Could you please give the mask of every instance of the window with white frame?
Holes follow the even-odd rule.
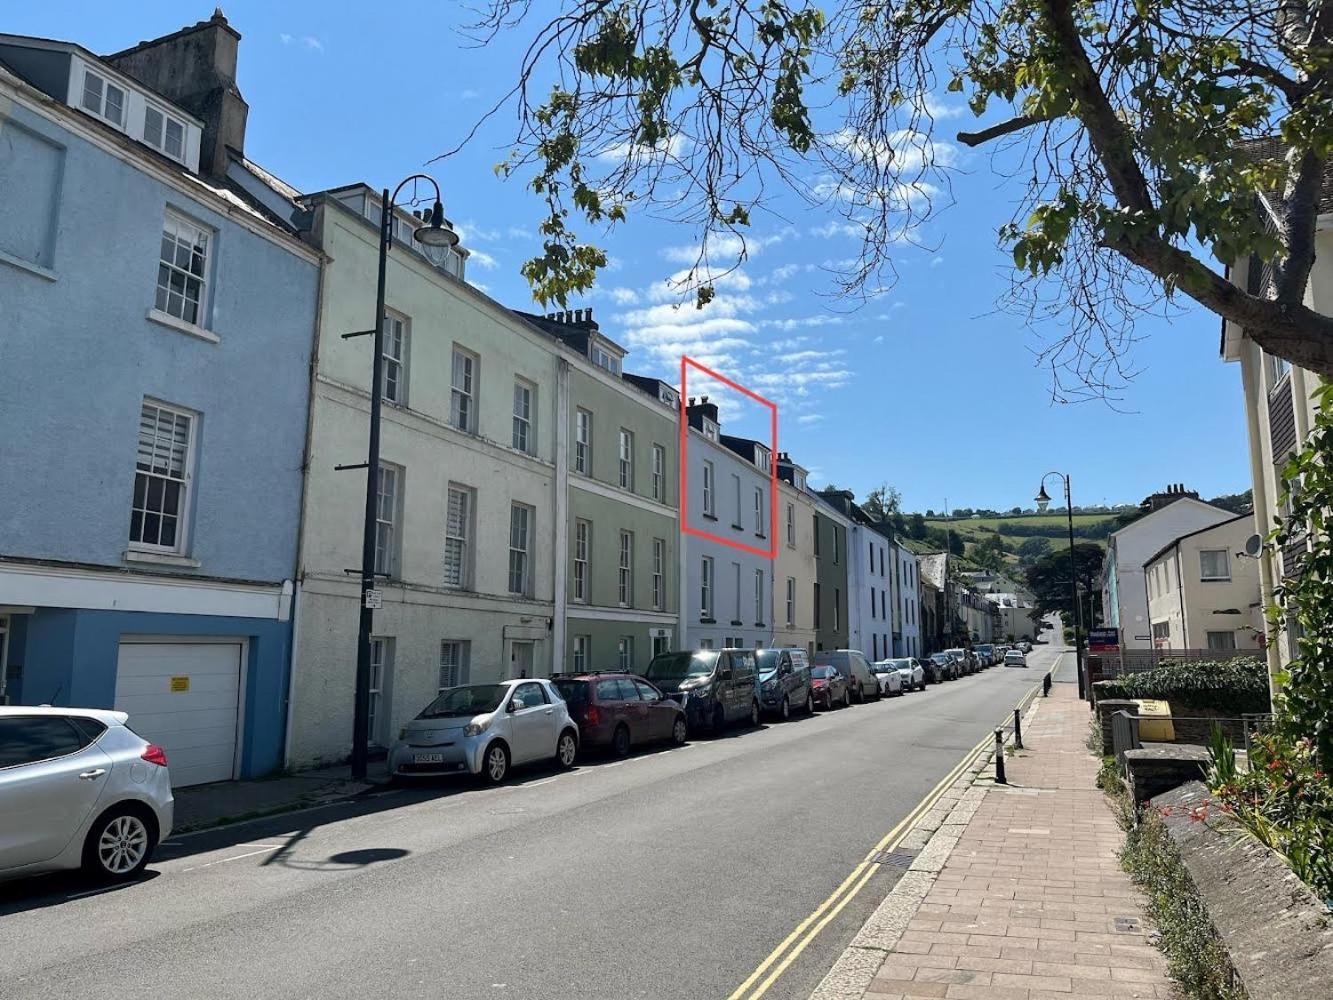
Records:
[[[580,603],[588,603],[590,599],[589,592],[590,588],[589,567],[591,524],[587,519],[576,519],[575,526],[573,580],[573,601]]]
[[[574,635],[573,639],[572,652],[572,662],[573,672],[578,673],[586,672],[589,660],[590,643],[591,637],[587,635]]]
[[[1231,574],[1229,564],[1229,552],[1225,549],[1217,549],[1213,550],[1201,550],[1199,554],[1200,558],[1200,577],[1203,582],[1227,581],[1231,579]]]
[[[733,623],[740,623],[742,615],[742,568],[739,562],[732,563],[733,569],[733,592],[735,599],[734,608]]]
[[[447,492],[446,530],[444,560],[444,583],[446,587],[468,588],[471,563],[470,542],[472,534],[472,520],[474,505],[474,492],[471,488],[450,483]]]
[[[837,632],[840,628],[840,608],[841,594],[839,588],[835,588],[834,594],[833,613],[833,630]]]
[[[392,675],[395,641],[392,637],[373,637],[371,641],[371,662],[367,724],[367,733],[370,743],[387,744],[387,695]]]
[[[1151,633],[1155,644],[1159,644],[1169,643],[1170,637],[1170,622],[1158,622],[1151,625]]]
[[[1237,649],[1235,631],[1227,631],[1210,631],[1206,632],[1207,649],[1217,651],[1228,651]]]
[[[619,534],[618,579],[618,602],[621,607],[630,607],[633,602],[633,557],[634,537],[632,532],[622,530]]]
[[[765,523],[763,507],[764,505],[764,494],[762,488],[755,488],[754,493],[754,526],[755,534],[760,537],[765,537]]]
[[[451,423],[455,428],[470,434],[477,434],[476,392],[479,360],[475,355],[455,345],[452,352],[451,403],[450,417]]]
[[[701,560],[701,612],[703,617],[713,618],[714,580],[714,562],[711,557],[703,556]]]
[[[591,475],[591,456],[592,416],[591,412],[582,408],[576,409],[574,463],[575,471],[584,475]]]
[[[508,591],[512,594],[530,597],[531,589],[531,553],[533,509],[526,505],[514,503],[511,507],[509,550]]]
[[[132,547],[169,552],[185,552],[194,449],[195,414],[146,399],[141,408],[129,541]]]
[[[620,361],[615,355],[598,345],[593,345],[591,353],[593,362],[597,365],[615,374],[620,374]]]
[[[535,386],[521,378],[514,383],[512,442],[513,448],[523,453],[532,453],[535,448],[535,437],[533,431],[533,420],[535,393]]]
[[[375,537],[375,573],[392,578],[397,574],[397,526],[401,488],[401,468],[387,464],[381,464],[378,474]]]
[[[765,604],[764,599],[764,571],[756,568],[754,581],[755,615],[754,622],[757,626],[764,625],[766,617],[764,611]]]
[[[408,338],[408,324],[406,318],[400,315],[385,312],[382,364],[382,394],[384,401],[398,405],[407,405],[407,386],[406,373]]]
[[[786,583],[786,614],[785,619],[787,627],[792,627],[795,623],[796,581],[795,577],[788,577]]]
[[[795,508],[793,503],[786,503],[786,538],[788,547],[795,548],[796,544],[795,525]]]
[[[1266,354],[1269,370],[1270,386],[1274,387],[1283,380],[1290,371],[1291,367],[1290,362],[1276,355]]]
[[[173,159],[184,162],[185,148],[184,144],[186,128],[183,122],[151,104],[145,110],[143,141]]]
[[[618,454],[619,462],[619,484],[622,489],[633,490],[634,482],[634,460],[633,433],[622,427],[619,432]]]
[[[665,467],[666,461],[665,448],[655,443],[652,447],[652,498],[657,501],[664,502],[666,497],[665,486]]]
[[[634,641],[633,636],[620,636],[617,643],[618,659],[618,668],[622,671],[630,671],[633,667],[633,649]]]
[[[441,643],[438,683],[438,690],[442,691],[447,688],[463,685],[469,683],[470,663],[470,641],[444,639]]]
[[[877,617],[876,590],[874,587],[870,587],[870,607],[872,619]]]
[[[665,593],[665,578],[666,544],[665,540],[660,538],[654,538],[652,544],[652,605],[655,610],[660,610],[664,609]]]
[[[714,640],[710,638],[699,639],[698,645],[700,650],[712,650],[714,647]]]
[[[834,564],[838,564],[840,561],[840,551],[839,536],[836,524],[833,531],[833,560]]]
[[[714,467],[712,462],[706,460],[703,465],[702,485],[703,495],[703,513],[708,516],[715,516],[714,501]]]
[[[211,232],[182,216],[168,210],[164,219],[155,301],[155,309],[193,325],[204,326],[206,314],[207,270]]]
[[[732,476],[734,488],[735,500],[735,514],[733,523],[733,527],[739,530],[743,528],[743,514],[742,483],[739,475],[733,474]]]
[[[81,102],[82,108],[120,128],[125,128],[125,91],[108,80],[89,70],[85,70],[84,75]]]

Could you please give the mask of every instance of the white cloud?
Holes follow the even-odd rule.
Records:
[[[678,159],[690,150],[692,144],[681,135],[673,135],[663,144],[653,147],[642,145],[633,145],[627,142],[612,144],[598,153],[597,158],[604,161],[613,162],[623,161],[632,153],[639,158],[664,156],[673,159]]]
[[[933,94],[927,94],[924,99],[924,109],[935,121],[959,117],[965,114],[968,109],[960,105],[949,103]]]
[[[878,344],[883,343],[885,339],[884,335],[880,334],[873,338],[872,343]]]
[[[842,349],[828,350],[829,351],[809,349],[778,355],[777,360],[786,364],[800,364],[811,361],[818,361],[846,353]]]
[[[539,237],[535,227],[529,228],[513,225],[511,225],[505,228],[505,235],[511,239],[534,239]]]
[[[466,88],[459,92],[459,99],[463,101],[469,101],[479,99],[482,95],[478,89]]]
[[[944,258],[941,256],[937,256],[932,259],[929,266],[932,268],[936,268],[944,264]]]
[[[315,51],[323,51],[323,43],[318,37],[310,35],[297,36],[284,32],[279,34],[280,41],[285,46],[294,44],[298,44],[307,49]]]
[[[795,298],[794,294],[784,289],[777,289],[769,292],[765,295],[764,300],[768,305],[778,305],[787,303],[791,301]]]
[[[775,320],[765,324],[773,328],[785,332],[802,328],[843,325],[844,318],[836,315],[819,314],[810,316]]]
[[[501,231],[496,228],[486,227],[470,220],[459,223],[455,227],[461,241],[465,244],[479,241],[484,242],[498,242],[502,236]]]
[[[640,299],[638,294],[634,289],[623,287],[617,287],[609,289],[608,293],[615,303],[619,305],[637,305]]]
[[[832,220],[820,226],[812,227],[809,231],[811,235],[823,238],[830,238],[836,236],[863,238],[866,232],[864,225],[843,221]]]
[[[691,278],[689,269],[679,270],[663,281],[656,283],[647,290],[647,298],[654,302],[680,302],[693,298],[694,287],[711,283],[715,292],[732,291],[748,291],[753,285],[752,279],[741,269],[726,271],[714,271],[700,267]]]
[[[493,256],[481,250],[474,248],[469,248],[470,252],[468,259],[469,263],[474,264],[488,270],[496,269],[499,265],[498,260]]]
[[[794,234],[794,230],[789,227],[764,236],[747,233],[743,235],[729,232],[709,234],[704,243],[699,244],[670,246],[662,248],[661,253],[664,258],[675,263],[693,265],[704,258],[705,250],[709,261],[724,262],[739,259],[743,251],[749,257],[753,257],[766,248],[781,243],[789,236]]]
[[[814,413],[809,414],[802,414],[796,418],[797,424],[804,426],[810,425],[821,422],[825,419],[824,414]]]

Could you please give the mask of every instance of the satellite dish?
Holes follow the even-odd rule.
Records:
[[[1245,544],[1245,551],[1247,555],[1254,557],[1258,555],[1262,546],[1262,540],[1260,535],[1256,534],[1252,534],[1247,540]]]

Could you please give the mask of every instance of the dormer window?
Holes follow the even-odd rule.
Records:
[[[794,477],[795,479],[795,484],[797,489],[804,490],[806,483],[805,476],[803,473],[797,472]]]
[[[620,375],[620,358],[595,343],[591,348],[591,360],[598,366],[615,374]]]
[[[184,123],[150,104],[145,111],[143,139],[146,144],[162,152],[170,158],[183,162],[185,153],[185,127]]]
[[[767,450],[760,448],[756,448],[756,464],[761,471],[765,473],[769,473],[771,469],[771,458],[770,454]]]
[[[659,387],[659,398],[662,403],[674,409],[677,405],[677,399],[672,391],[664,387]]]
[[[85,71],[81,104],[84,109],[122,129],[125,125],[125,93],[122,89],[90,71]]]
[[[705,438],[712,441],[717,441],[719,437],[719,428],[716,423],[706,418],[702,418],[702,427]]]

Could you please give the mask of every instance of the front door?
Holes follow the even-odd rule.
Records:
[[[513,640],[511,644],[509,679],[520,679],[533,677],[534,651],[534,642]]]
[[[511,754],[513,763],[518,764],[554,754],[556,736],[554,728],[555,719],[553,706],[548,702],[542,685],[535,683],[519,684],[511,697],[511,706],[520,698],[524,706],[509,713],[511,728]]]

